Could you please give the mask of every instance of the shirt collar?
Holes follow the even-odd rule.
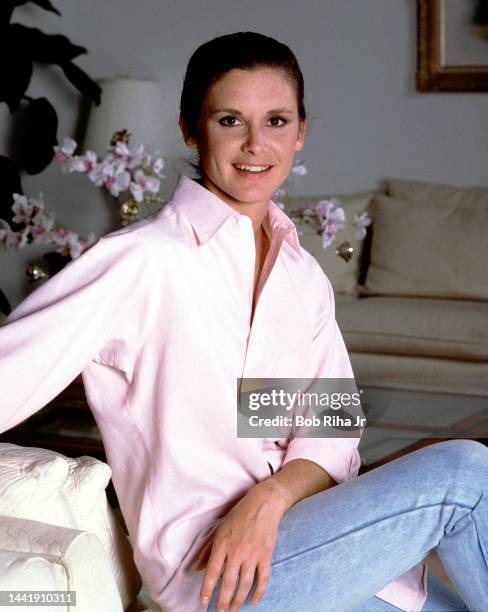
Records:
[[[207,242],[225,223],[231,217],[238,219],[240,214],[215,194],[199,184],[196,180],[181,174],[178,180],[171,202],[172,206],[181,210],[190,222],[201,243]],[[276,233],[281,233],[283,237],[302,258],[304,257],[299,241],[295,225],[273,200],[268,202],[267,214],[262,222],[270,237]]]

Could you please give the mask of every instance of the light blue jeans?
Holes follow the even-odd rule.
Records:
[[[435,548],[457,592],[451,590],[432,573],[428,573],[428,597],[421,611],[488,611],[488,448],[478,441],[457,439],[442,441],[420,449],[372,470],[354,479],[303,499],[290,508],[282,518],[273,555],[269,581],[263,597],[257,605],[249,604],[255,586],[240,610],[274,612],[387,612],[401,609],[373,596],[387,584],[424,559]],[[220,577],[207,610],[214,612],[221,581]]]

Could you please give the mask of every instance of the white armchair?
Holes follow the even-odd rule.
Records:
[[[150,599],[133,560],[132,548],[123,526],[108,503],[105,491],[112,474],[108,465],[92,457],[84,456],[73,459],[47,449],[25,447],[0,442],[0,591],[16,590],[31,591],[37,590],[76,591],[76,607],[53,606],[52,612],[77,611],[132,612],[137,610],[156,611],[160,610]],[[16,610],[26,612],[33,608],[16,606]],[[49,606],[43,606],[43,610],[51,610]]]

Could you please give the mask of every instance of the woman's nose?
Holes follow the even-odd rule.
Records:
[[[262,130],[258,127],[249,127],[246,133],[246,137],[245,139],[244,146],[247,151],[254,152],[258,150],[262,150],[266,145],[265,136]]]

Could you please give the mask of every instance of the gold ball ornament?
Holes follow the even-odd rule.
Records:
[[[29,264],[26,269],[26,275],[29,281],[33,282],[41,279],[47,276],[46,272],[41,268],[37,265],[33,264]]]
[[[340,257],[344,259],[344,261],[349,262],[351,259],[354,251],[354,247],[347,241],[344,241],[336,248],[335,253]]]
[[[132,199],[131,199],[122,203],[120,207],[120,214],[124,220],[133,220],[138,218],[140,214],[140,207],[138,202]]]
[[[112,136],[111,141],[111,145],[114,146],[119,142],[123,142],[124,144],[128,144],[130,139],[131,133],[130,133],[125,129],[115,132]]]

